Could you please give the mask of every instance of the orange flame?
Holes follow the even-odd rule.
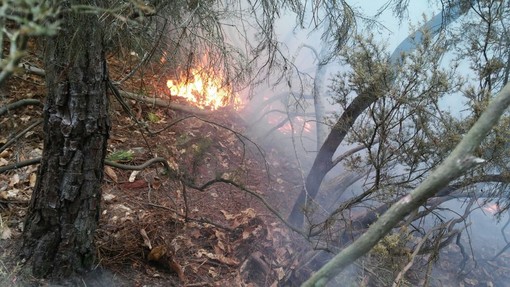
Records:
[[[483,211],[484,210],[492,214],[495,214],[501,211],[501,210],[498,204],[494,203],[489,203],[482,206]]]
[[[501,207],[500,207],[499,203],[491,203],[481,199],[477,199],[477,202],[478,204],[481,208],[484,211],[494,215],[501,211]]]
[[[237,110],[241,105],[238,95],[232,91],[232,89],[223,85],[221,77],[215,76],[214,73],[197,69],[190,69],[189,76],[181,76],[181,80],[177,81],[171,80],[167,80],[167,86],[170,90],[171,95],[181,97],[185,99],[189,102],[202,109],[208,109],[215,110],[221,107],[231,106]]]

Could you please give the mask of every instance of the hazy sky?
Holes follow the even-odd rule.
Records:
[[[385,27],[377,30],[363,30],[362,33],[372,33],[376,39],[387,42],[389,52],[391,53],[397,45],[409,35],[410,28],[409,24],[416,25],[423,20],[423,13],[429,20],[433,14],[440,11],[438,6],[434,5],[422,0],[410,1],[408,12],[409,17],[405,19],[400,23],[396,16],[394,16],[390,7],[376,19]],[[315,67],[310,59],[314,56],[306,49],[299,48],[304,44],[312,46],[320,51],[321,43],[320,37],[322,32],[320,31],[311,32],[306,30],[302,31],[297,31],[294,29],[295,19],[294,15],[287,13],[279,22],[277,26],[280,39],[288,48],[289,55],[297,56],[296,63],[306,71],[312,71]],[[365,1],[360,0],[356,1],[348,1],[353,8],[363,13],[365,16],[372,17],[381,9],[388,0],[379,0]]]

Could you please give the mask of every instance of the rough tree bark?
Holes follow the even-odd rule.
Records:
[[[107,75],[102,33],[96,15],[72,12],[71,5],[91,5],[92,2],[85,0],[70,0],[61,2],[63,14],[63,28],[56,37],[48,40],[45,57],[46,81],[48,93],[44,110],[44,148],[42,161],[38,171],[37,181],[26,218],[21,256],[31,265],[34,277],[66,277],[89,270],[95,262],[95,251],[93,240],[100,212],[101,186],[107,140],[109,135],[110,125],[106,92]]]

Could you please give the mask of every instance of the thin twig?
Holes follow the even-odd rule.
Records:
[[[209,224],[231,232],[235,230],[231,228],[202,218],[197,218],[187,217],[187,221],[193,221],[201,223]],[[177,216],[184,218],[186,221],[186,216],[182,214],[181,214],[176,210],[172,208],[165,206],[157,204],[152,203],[148,203],[146,204],[152,207],[155,207],[167,210],[174,212]]]
[[[14,137],[7,142],[2,146],[0,148],[0,152],[4,151],[7,148],[15,142],[22,136],[32,129],[34,128],[43,122],[44,121],[41,120],[37,121],[32,124],[24,130],[19,133]]]
[[[220,177],[209,181],[199,186],[189,182],[185,182],[188,186],[200,191],[205,191],[205,189],[217,183],[225,183],[233,186],[253,196],[259,200],[266,208],[285,224],[288,228],[297,233],[300,234],[306,238],[306,234],[305,234],[299,229],[290,224],[275,208],[266,201],[264,197],[256,192],[246,188],[240,184],[232,180],[223,178]]]

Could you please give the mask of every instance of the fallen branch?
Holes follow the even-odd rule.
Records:
[[[153,203],[147,203],[148,206],[159,208],[173,212],[178,216],[182,218],[187,222],[188,221],[193,221],[195,222],[209,224],[214,226],[225,230],[231,232],[235,231],[234,229],[224,225],[208,220],[204,218],[195,218],[189,217],[186,215],[181,214],[179,211],[173,208]]]
[[[300,230],[296,228],[286,221],[284,217],[273,207],[259,194],[246,188],[239,184],[231,180],[222,178],[216,178],[218,179],[211,180],[200,186],[194,184],[183,179],[180,180],[188,186],[197,190],[204,191],[208,187],[216,183],[224,183],[229,184],[243,191],[248,193],[258,199],[261,203],[287,226],[292,230],[305,236]],[[125,170],[142,170],[155,163],[162,163],[165,167],[167,171],[173,171],[166,160],[161,157],[156,157],[145,162],[139,165],[130,165],[122,164],[111,161],[105,160],[105,165]],[[34,164],[39,164],[42,158],[40,157],[1,167],[0,168],[0,173],[4,172],[8,170],[15,169]],[[177,174],[174,171],[173,175]]]
[[[0,148],[0,153],[3,151],[15,142],[22,136],[32,129],[39,125],[44,121],[40,120],[38,121],[37,121],[32,124],[24,130],[8,141],[2,146]]]
[[[20,64],[20,68],[21,66],[27,73],[35,75],[42,77],[45,77],[45,70],[42,69],[30,64],[30,63],[27,62],[25,63]]]
[[[105,160],[105,165],[125,170],[142,170],[146,168],[155,163],[163,163],[167,171],[170,170],[170,167],[165,159],[161,157],[156,157],[145,162],[139,165],[131,165],[121,164],[113,161]],[[31,159],[0,167],[0,174],[6,171],[20,168],[31,165],[38,164],[40,163],[42,158],[38,156],[38,158]]]
[[[44,105],[38,100],[34,99],[23,99],[6,105],[0,108],[0,116],[2,116],[11,110],[21,107],[29,105],[33,105],[42,106]]]
[[[116,162],[105,160],[105,165],[125,170],[142,170],[156,163],[162,163],[165,167],[167,171],[171,170],[169,165],[166,159],[161,157],[157,157],[149,160],[139,165],[131,165],[121,164]]]
[[[170,101],[154,97],[150,97],[138,94],[123,91],[119,91],[120,95],[126,98],[130,99],[144,102],[148,104],[156,105],[157,106],[170,108],[170,109],[198,115],[209,115],[213,111],[206,110],[202,110],[179,104],[170,102]]]
[[[188,106],[175,103],[171,103],[170,101],[153,97],[144,96],[139,94],[122,91],[119,90],[119,94],[123,97],[138,101],[141,101],[150,104],[162,107],[166,107],[171,109],[193,114],[200,115],[206,115],[211,114],[212,111],[206,110],[202,110],[194,108]],[[27,64],[20,65],[28,72],[36,75],[44,77],[45,75],[45,71],[41,69],[31,65]],[[29,99],[24,99],[12,104],[20,102],[19,105],[26,105],[30,104],[35,105],[42,105],[39,100]],[[18,106],[9,107],[8,105],[0,109],[0,116],[7,112],[10,109],[17,108]],[[120,83],[126,79],[124,79],[118,82]],[[140,62],[143,63],[145,59]],[[27,101],[27,103],[23,102]]]
[[[41,157],[37,158],[36,158],[23,161],[17,162],[16,163],[0,167],[0,173],[2,173],[6,171],[20,168],[31,165],[38,164],[40,163],[41,159]]]

